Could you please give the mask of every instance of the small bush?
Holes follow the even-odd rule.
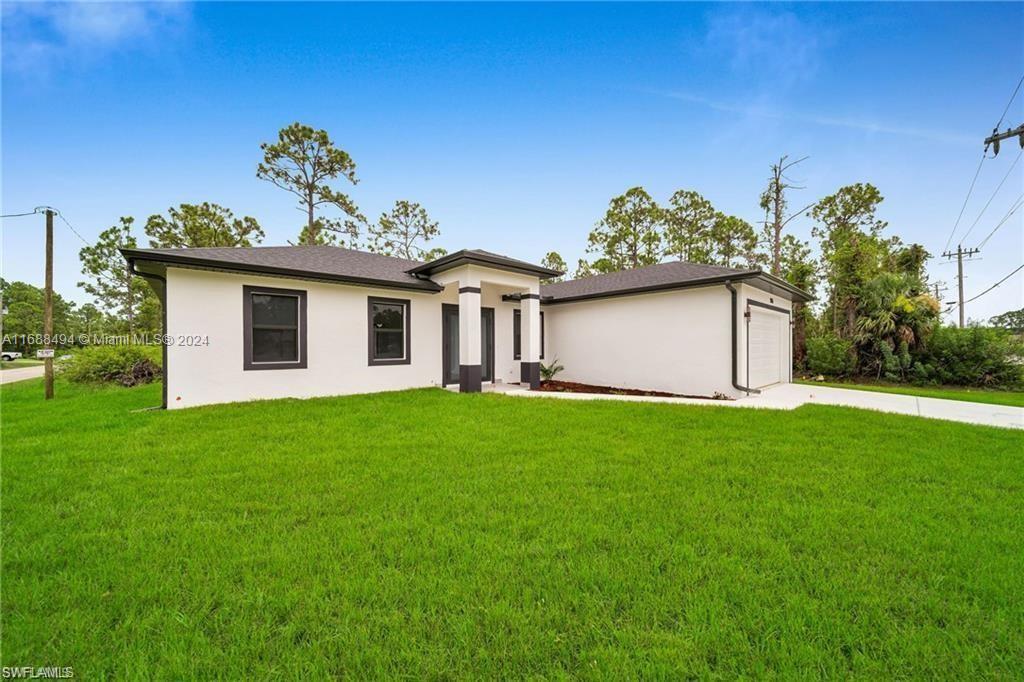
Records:
[[[85,348],[58,365],[63,376],[76,383],[117,383],[124,386],[133,386],[152,382],[162,375],[161,363],[162,349],[158,346],[122,345],[103,345]]]
[[[564,366],[558,364],[557,356],[549,365],[540,364],[540,372],[542,379],[548,381],[553,380],[557,374],[564,370]]]
[[[806,361],[808,370],[813,373],[836,377],[846,376],[852,371],[854,366],[852,343],[833,335],[808,338],[806,342],[807,356]]]
[[[962,329],[954,327],[938,327],[932,334],[920,355],[920,362],[927,370],[927,380],[943,384],[984,387],[1017,388],[1024,384],[1024,345],[1005,329],[980,327],[970,327]]]

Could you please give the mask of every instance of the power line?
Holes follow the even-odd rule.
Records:
[[[985,212],[996,196],[1016,165],[1024,154],[1024,148],[1022,148],[1002,179],[999,183],[975,220],[960,241],[965,242],[970,234],[978,223]]]
[[[987,148],[982,154],[978,167],[971,182],[968,192],[965,198],[959,214],[943,250],[946,251],[951,243],[970,197],[972,193],[982,166],[987,157]]]
[[[979,294],[963,302],[966,303],[971,302],[981,297],[998,287],[1018,272],[1024,269],[1024,264],[1022,264],[1003,278],[993,285]],[[958,303],[943,311],[943,314],[947,314],[957,309],[961,305]]]
[[[1002,284],[1024,268],[1024,264],[1022,264],[1002,279],[981,293],[965,301],[965,303],[973,301],[988,293]]]
[[[59,217],[64,223],[87,247],[91,243],[83,237],[71,224],[62,213],[61,211],[49,206],[38,206],[30,212],[0,215],[0,218],[9,218],[36,215],[47,211],[51,211]]]
[[[1024,82],[1024,76],[1023,74],[1008,102],[1004,110],[1004,111],[995,127],[997,130],[1000,124],[1001,125],[1013,102],[1021,87]]]
[[[987,140],[979,163],[960,211],[945,245],[942,250],[947,251],[952,241],[972,193],[982,166],[987,156],[989,145]],[[1013,102],[1019,92],[1024,81],[1024,75],[1022,75],[1009,99],[1007,104],[995,127],[994,132],[998,131],[999,126],[1001,125]],[[996,142],[997,147],[996,151],[998,152],[998,142]]]
[[[981,248],[995,233],[1012,215],[1024,205],[1024,194],[1023,193],[1014,204],[1012,204],[1006,215],[999,221],[993,229],[979,244],[977,248]]]
[[[68,221],[60,211],[57,211],[56,213],[69,229],[85,244],[89,246],[90,244]]]
[[[0,215],[0,218],[9,218],[26,216],[35,215],[41,213],[41,207],[37,207],[30,212],[21,213],[9,214]]]

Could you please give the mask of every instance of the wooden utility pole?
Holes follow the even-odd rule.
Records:
[[[45,212],[46,220],[45,253],[45,280],[44,303],[44,348],[51,351],[48,357],[44,357],[45,387],[45,399],[50,401],[54,396],[54,372],[52,351],[53,346],[53,225],[54,211],[48,208]]]
[[[962,328],[965,326],[963,262],[964,256],[969,257],[979,252],[978,248],[970,249],[963,249],[961,245],[958,245],[956,252],[943,252],[943,257],[951,258],[956,255],[958,268],[958,297],[959,319],[959,327]]]

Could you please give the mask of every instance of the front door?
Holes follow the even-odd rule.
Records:
[[[443,385],[459,384],[459,305],[443,304],[442,313]],[[481,380],[485,382],[493,382],[494,372],[494,308],[481,308]]]

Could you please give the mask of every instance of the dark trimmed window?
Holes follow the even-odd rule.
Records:
[[[368,365],[411,364],[410,301],[405,299],[397,299],[368,297],[368,324],[369,332]]]
[[[307,364],[306,355],[306,291],[248,286],[243,286],[243,310],[244,370],[305,368]]]
[[[513,309],[513,342],[514,360],[521,360],[521,310]],[[541,345],[539,358],[544,360],[545,334],[545,327],[544,312],[540,311],[541,340]]]

